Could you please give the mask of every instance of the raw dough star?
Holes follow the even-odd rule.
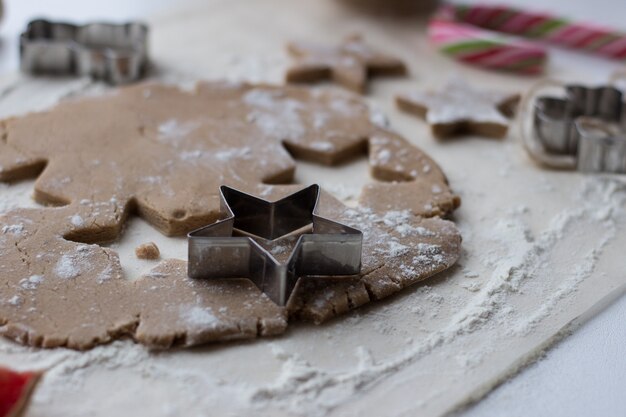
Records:
[[[315,82],[325,80],[331,80],[353,91],[364,93],[368,77],[375,75],[406,75],[406,65],[399,59],[384,53],[375,50],[368,46],[358,34],[348,37],[337,47],[324,47],[302,43],[292,43],[288,45],[288,51],[295,60],[294,66],[289,69],[286,75],[286,82]]]
[[[142,84],[113,91],[103,96],[63,102],[48,111],[0,121],[0,180],[38,176],[33,197],[41,203],[61,207],[22,208],[0,215],[0,334],[27,345],[85,349],[123,337],[130,337],[145,345],[162,348],[284,333],[289,316],[320,322],[376,299],[382,298],[454,265],[460,253],[460,234],[452,222],[436,217],[450,214],[461,202],[449,189],[445,176],[431,159],[400,136],[373,123],[365,100],[342,90],[221,83],[201,83],[191,92],[173,86]],[[97,243],[119,238],[126,217],[135,213],[167,235],[180,235],[220,218],[219,185],[227,184],[272,201],[294,191],[299,185],[268,185],[267,182],[291,182],[296,165],[291,155],[331,164],[368,151],[373,178],[380,179],[364,188],[357,207],[349,209],[326,193],[320,197],[320,214],[364,231],[362,275],[354,279],[311,279],[294,293],[294,301],[288,310],[277,307],[248,280],[204,280],[188,278],[186,261],[166,259],[134,282],[125,277],[116,252]]]
[[[472,134],[489,137],[500,138],[504,137],[508,130],[509,121],[506,116],[512,116],[515,107],[519,99],[519,95],[475,89],[459,79],[452,79],[440,92],[418,92],[406,95],[396,96],[396,102],[400,109],[425,119],[430,124],[433,134],[439,138],[445,138],[458,134]]]

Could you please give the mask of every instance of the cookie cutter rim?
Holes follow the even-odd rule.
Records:
[[[577,121],[582,117],[587,119],[594,118],[600,122],[623,126],[626,121],[626,104],[622,101],[623,93],[612,85],[589,87],[578,84],[567,84],[549,79],[538,83],[525,95],[520,107],[519,124],[522,141],[526,150],[533,159],[540,164],[551,168],[573,170],[590,173],[606,172],[611,173],[626,173],[626,147],[618,146],[620,141],[626,142],[626,132],[611,136],[610,140],[602,141],[595,135],[589,135]],[[539,91],[556,87],[566,92],[565,97],[540,96]],[[553,115],[545,111],[546,106],[560,106],[560,115]],[[529,108],[533,109],[532,117],[528,117]],[[528,128],[532,120],[532,130]],[[544,130],[550,131],[546,137]],[[609,142],[613,146],[606,146]]]
[[[579,151],[583,156],[579,158],[578,167],[581,171],[588,172],[596,172],[598,167],[602,172],[615,173],[626,173],[626,133],[622,127],[616,123],[606,121],[591,117],[581,116],[574,121],[574,126],[576,133],[580,138],[579,147]]]
[[[35,74],[65,74],[91,77],[114,85],[127,83],[141,78],[147,69],[148,61],[148,26],[142,22],[134,21],[119,24],[103,22],[93,22],[82,25],[45,19],[34,19],[29,22],[19,38],[20,56],[20,67],[23,72]]]
[[[192,278],[221,279],[226,278],[248,278],[276,304],[283,306],[287,304],[299,279],[308,276],[353,276],[360,273],[363,233],[359,230],[321,216],[317,214],[320,191],[319,185],[314,184],[274,202],[270,202],[224,185],[220,186],[220,207],[223,218],[213,223],[188,233],[188,275]],[[308,226],[312,227],[310,233],[301,233],[286,263],[281,263],[254,239],[274,242]]]

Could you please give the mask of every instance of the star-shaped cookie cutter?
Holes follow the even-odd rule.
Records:
[[[311,276],[346,276],[358,274],[361,268],[362,236],[361,231],[318,215],[317,211],[320,189],[319,185],[312,185],[274,202],[270,202],[226,186],[220,186],[222,220],[188,233],[188,275],[192,278],[248,278],[275,303],[282,306],[286,305],[300,277]],[[310,227],[310,232],[300,235],[286,263],[281,263],[256,241],[260,239],[268,243],[292,234]]]
[[[565,97],[547,96],[538,96],[533,103],[532,131],[529,135],[522,129],[522,134],[526,148],[532,157],[539,162],[549,167],[565,169],[576,169],[583,172],[626,173],[626,106],[623,101],[623,95],[620,90],[612,86],[588,87],[580,85],[565,85]]]
[[[20,63],[22,71],[37,74],[66,74],[91,77],[103,80],[111,84],[123,84],[139,79],[145,71],[148,60],[147,42],[148,28],[145,24],[134,22],[124,24],[92,23],[80,26],[68,23],[38,19],[30,22],[20,37]]]

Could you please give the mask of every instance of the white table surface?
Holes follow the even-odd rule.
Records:
[[[458,414],[463,417],[476,416],[551,416],[555,417],[594,416],[613,417],[626,416],[626,300],[626,296],[621,296],[607,308],[595,315],[573,334],[551,349],[544,357],[492,392],[488,397],[469,409]],[[17,35],[29,19],[43,16],[57,19],[82,20],[93,19],[108,20],[138,18],[154,13],[162,13],[192,0],[150,0],[91,2],[76,0],[12,0],[5,3],[4,17],[0,30],[0,73],[14,71],[18,65]],[[626,3],[621,0],[600,0],[590,1],[554,0],[548,5],[539,0],[531,0],[524,2],[516,2],[561,12],[566,15],[626,29],[623,18],[626,13]]]

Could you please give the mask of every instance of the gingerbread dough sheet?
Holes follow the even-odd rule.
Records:
[[[378,79],[372,85],[370,100],[390,117],[391,126],[437,161],[464,202],[453,216],[463,235],[463,251],[457,266],[433,279],[405,289],[396,295],[317,326],[291,323],[286,336],[154,354],[132,340],[118,341],[83,352],[65,349],[35,350],[4,340],[0,341],[0,361],[16,366],[49,368],[29,410],[30,416],[117,415],[202,415],[208,412],[223,415],[300,416],[345,415],[440,416],[482,395],[560,337],[581,314],[621,289],[624,280],[621,248],[626,246],[626,186],[620,177],[586,177],[581,174],[540,170],[528,160],[512,132],[502,142],[471,137],[458,142],[436,143],[426,123],[396,110],[393,99],[398,93],[440,88],[461,68],[426,45],[423,29],[413,22],[381,22],[349,13],[332,2],[270,0],[239,2],[203,2],[188,10],[153,19],[153,54],[163,70],[162,78],[174,82],[225,76],[252,81],[280,82],[290,62],[281,49],[287,41],[309,38],[330,45],[341,35],[363,30],[372,45],[407,59],[412,79]],[[5,78],[1,88],[10,90],[0,102],[0,113],[3,117],[46,108],[62,97],[102,92],[86,80],[22,82],[18,75]],[[297,161],[294,179],[301,183],[316,182],[353,207],[365,182],[383,187],[369,178],[367,162],[363,159],[331,167]],[[161,248],[162,258],[185,258],[184,238],[165,238],[143,219],[131,218],[121,241],[112,244],[127,275],[138,277],[153,268],[155,262],[135,259],[135,246],[152,240]],[[574,80],[605,81],[613,66],[593,61],[588,67],[572,65],[573,57],[555,52],[552,74]],[[466,80],[506,91],[521,91],[533,81],[464,68]],[[32,180],[1,188],[3,212],[15,206],[31,206]],[[385,194],[369,187],[360,197],[376,201]],[[271,32],[257,18],[272,7]],[[379,171],[379,178],[409,173],[389,167]],[[168,323],[153,322],[153,330]],[[203,42],[219,37],[220,42]],[[342,33],[327,28],[342,28]]]
[[[433,216],[449,214],[460,202],[448,189],[445,178],[435,163],[396,134],[373,123],[369,108],[360,97],[338,90],[215,82],[198,84],[191,92],[159,84],[143,84],[113,91],[101,97],[66,101],[47,111],[2,121],[2,179],[24,179],[44,167],[34,186],[34,199],[43,204],[64,204],[60,207],[10,211],[0,218],[1,247],[6,289],[0,309],[0,333],[22,343],[36,346],[84,349],[127,335],[150,347],[167,347],[283,333],[287,314],[318,322],[381,298],[454,265],[460,254],[460,235],[452,223]],[[373,176],[405,182],[371,184],[363,193],[359,204],[351,210],[327,195],[321,199],[320,213],[363,229],[365,241],[361,276],[353,279],[307,280],[285,312],[256,291],[248,282],[188,280],[185,262],[164,261],[134,283],[124,276],[116,252],[90,243],[116,240],[129,213],[137,213],[165,235],[179,235],[219,219],[220,211],[217,193],[221,183],[271,198],[279,197],[294,186],[264,185],[268,182],[291,182],[295,165],[285,146],[296,156],[326,163],[341,161],[368,149]],[[271,249],[291,253],[289,242]],[[412,198],[399,198],[400,193],[409,192]]]

